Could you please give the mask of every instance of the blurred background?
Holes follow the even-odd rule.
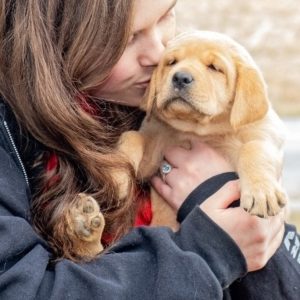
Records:
[[[284,121],[287,128],[287,139],[285,149],[285,155],[283,175],[283,183],[290,197],[289,216],[290,222],[295,223],[300,231],[300,5],[299,0],[254,0],[250,1],[238,0],[178,0],[176,10],[179,30],[198,29],[222,32],[230,36],[246,47],[263,72],[269,91],[269,96],[274,108]]]

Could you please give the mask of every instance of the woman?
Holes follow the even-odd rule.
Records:
[[[122,160],[113,149],[120,133],[135,125],[139,113],[136,107],[144,93],[153,69],[157,63],[166,43],[175,33],[174,0],[157,1],[154,9],[152,0],[86,0],[82,1],[34,0],[25,1],[3,0],[0,4],[0,114],[1,118],[0,153],[0,222],[1,234],[0,257],[0,299],[90,299],[96,297],[106,299],[219,299],[242,295],[254,299],[258,290],[267,293],[263,300],[274,294],[259,282],[275,273],[269,266],[283,267],[282,259],[290,254],[282,249],[272,256],[281,243],[283,231],[282,215],[264,220],[249,215],[240,208],[227,208],[239,195],[237,181],[229,182],[201,204],[201,210],[197,206],[186,217],[179,232],[173,234],[169,229],[141,227],[130,231],[137,207],[129,198],[120,203],[114,198],[115,185],[109,173],[116,167],[131,171],[130,165]],[[89,263],[77,264],[65,259],[53,264],[49,263],[53,254],[60,257],[59,248],[65,242],[55,238],[54,233],[64,214],[78,193],[84,191],[92,194],[99,204],[107,222],[106,235],[120,238],[105,255]],[[178,209],[192,190],[199,186],[196,191],[201,196],[201,187],[209,177],[232,170],[226,161],[211,149],[193,140],[193,147],[190,152],[180,148],[172,148],[164,155],[171,161],[176,161],[177,172],[167,186],[158,178],[153,178],[153,185],[174,208]],[[298,280],[299,266],[294,265],[275,278],[281,285],[277,287],[276,292],[298,293],[291,285]],[[259,270],[238,283],[233,283],[248,272]],[[289,252],[294,245],[291,238]],[[289,273],[289,283],[284,277]],[[290,227],[289,232],[296,232]]]

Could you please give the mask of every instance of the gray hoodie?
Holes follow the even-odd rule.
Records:
[[[246,275],[246,262],[240,250],[232,239],[203,212],[197,206],[192,209],[183,220],[179,231],[174,233],[167,228],[138,227],[134,229],[117,243],[108,253],[90,263],[76,264],[68,260],[63,260],[53,265],[49,263],[50,251],[46,243],[32,228],[29,211],[32,187],[26,166],[26,157],[17,125],[11,112],[0,100],[0,299],[7,300],[28,299],[126,299],[130,300],[163,299],[203,299],[207,300],[228,299],[296,299],[300,299],[300,263],[299,238],[294,227],[286,225],[286,232],[283,244],[264,269]],[[193,193],[192,197],[204,198],[200,185]],[[215,186],[213,180],[209,186]]]

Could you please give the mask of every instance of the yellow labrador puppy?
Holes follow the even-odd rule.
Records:
[[[282,146],[284,138],[284,130],[281,122],[271,107],[268,97],[265,83],[261,73],[254,61],[243,47],[228,37],[219,33],[203,31],[192,31],[178,36],[170,42],[160,62],[153,75],[148,93],[142,106],[146,110],[148,115],[139,132],[126,132],[121,138],[120,148],[131,160],[140,178],[149,178],[157,171],[163,160],[163,153],[165,148],[171,145],[184,145],[189,137],[198,137],[222,153],[230,162],[240,177],[241,189],[241,206],[251,214],[265,217],[277,214],[287,201],[286,195],[280,183],[282,164]],[[154,193],[152,197],[153,211],[153,225],[168,225],[175,229],[177,225],[175,214],[167,204]],[[119,176],[121,190],[122,197],[126,192],[126,179]]]

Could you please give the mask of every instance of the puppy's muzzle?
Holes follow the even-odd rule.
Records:
[[[186,72],[177,72],[173,75],[172,80],[172,82],[174,89],[182,90],[186,88],[192,84],[194,80],[194,79],[191,74],[190,74]]]

